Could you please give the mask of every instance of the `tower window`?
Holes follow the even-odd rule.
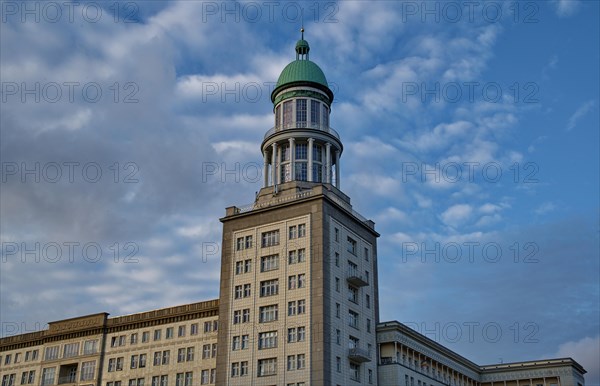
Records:
[[[280,128],[281,122],[281,105],[278,105],[276,108],[275,113],[276,121],[275,123],[276,129]]]
[[[295,156],[296,160],[306,160],[307,158],[308,151],[308,147],[307,143],[299,143],[295,145],[296,151],[296,152]]]
[[[301,181],[307,181],[308,179],[307,171],[308,167],[306,166],[308,166],[306,162],[297,162],[295,165],[295,179]]]
[[[296,122],[297,126],[300,125],[306,125],[307,119],[307,100],[305,99],[297,99],[296,102]]]
[[[292,101],[287,101],[283,103],[283,128],[290,127],[292,123],[293,113],[293,108]]]
[[[320,105],[319,101],[311,100],[311,126],[316,127],[314,126],[318,127],[320,123],[321,113],[320,109]]]
[[[327,107],[325,106],[323,106],[322,113],[322,126],[326,128],[329,126],[329,112]]]

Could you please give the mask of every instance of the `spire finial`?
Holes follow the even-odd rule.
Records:
[[[304,29],[302,26],[300,30],[301,34],[301,38],[303,41],[304,37]]]

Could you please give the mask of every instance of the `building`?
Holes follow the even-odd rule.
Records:
[[[264,162],[263,186],[251,205],[227,207],[223,223],[220,299],[111,318],[103,313],[49,323],[47,330],[3,338],[0,342],[0,375],[3,386],[30,385],[107,386],[277,385],[294,386],[321,385],[488,386],[583,386],[585,370],[571,358],[479,366],[398,322],[379,322],[376,225],[353,210],[349,197],[340,190],[340,165],[343,145],[338,133],[329,126],[329,114],[334,96],[321,69],[309,59],[309,44],[302,38],[296,43],[296,58],[282,72],[271,96],[274,107],[274,127],[267,131],[261,146]]]

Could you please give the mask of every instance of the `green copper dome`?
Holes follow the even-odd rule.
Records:
[[[311,82],[318,83],[328,88],[328,84],[324,74],[317,64],[309,60],[295,60],[287,65],[279,76],[276,86],[278,88],[285,84],[297,82]]]

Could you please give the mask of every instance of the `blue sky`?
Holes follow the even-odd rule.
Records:
[[[1,234],[0,307],[3,335],[31,331],[53,320],[103,311],[118,315],[218,297],[220,224],[226,206],[249,204],[260,186],[255,167],[261,164],[260,141],[273,122],[270,92],[284,66],[293,59],[300,22],[297,12],[302,7],[311,59],[322,67],[335,93],[331,123],[344,140],[341,186],[361,214],[375,221],[378,232],[381,320],[400,320],[479,364],[571,356],[589,369],[588,385],[599,385],[599,127],[599,3],[594,1],[479,2],[470,9],[468,3],[365,1],[326,2],[182,2],[136,1],[117,3],[81,2],[77,4],[3,2],[1,32]]]

